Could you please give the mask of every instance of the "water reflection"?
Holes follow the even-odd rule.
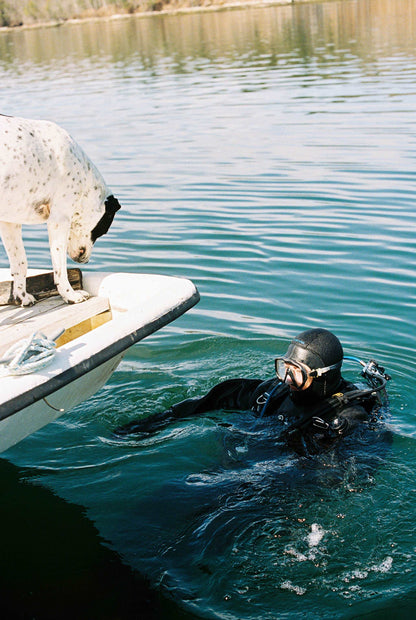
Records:
[[[20,470],[3,460],[0,463],[0,487],[3,497],[11,498],[2,514],[2,525],[7,531],[7,535],[3,538],[0,557],[1,582],[0,587],[0,608],[3,618],[12,619],[38,618],[83,619],[99,618],[105,620],[141,618],[145,620],[157,620],[163,617],[176,618],[175,611],[148,588],[148,582],[136,574],[122,562],[116,554],[108,549],[91,522],[85,516],[83,508],[67,503],[48,490],[28,483],[31,472]]]
[[[119,70],[133,62],[140,64],[141,68],[150,72],[168,70],[179,74],[196,64],[203,68],[205,62],[234,61],[244,67],[258,62],[272,66],[287,62],[289,56],[307,61],[314,57],[322,66],[344,58],[348,62],[353,55],[367,63],[375,62],[381,53],[386,56],[398,50],[412,58],[415,54],[416,32],[415,23],[407,16],[415,14],[415,0],[353,0],[340,2],[303,4],[277,7],[268,10],[250,9],[241,11],[237,20],[233,11],[146,17],[133,17],[81,24],[68,24],[56,27],[0,32],[0,61],[4,69],[21,72],[27,64],[34,65],[54,64],[64,66],[83,59],[98,65],[112,65]]]

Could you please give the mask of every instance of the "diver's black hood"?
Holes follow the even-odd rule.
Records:
[[[294,361],[305,364],[312,370],[329,366],[341,362],[343,358],[343,349],[341,344],[337,337],[328,330],[319,328],[306,330],[293,339],[289,346],[285,357]],[[303,391],[291,393],[292,400],[298,404],[314,402],[323,398],[330,396],[337,391],[342,379],[341,374],[340,367],[329,371],[320,377],[314,378],[310,387]]]

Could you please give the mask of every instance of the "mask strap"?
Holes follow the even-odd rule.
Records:
[[[314,378],[322,376],[324,374],[329,371],[333,369],[339,368],[342,364],[342,361],[341,361],[337,363],[326,367],[315,369],[310,372],[310,376]]]

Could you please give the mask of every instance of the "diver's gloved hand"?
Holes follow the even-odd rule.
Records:
[[[145,436],[150,435],[160,430],[169,424],[174,418],[172,408],[163,412],[159,413],[135,420],[122,426],[117,428],[114,432],[115,435],[120,436],[125,436],[133,434],[138,435],[143,435]]]

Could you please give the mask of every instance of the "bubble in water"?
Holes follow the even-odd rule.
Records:
[[[393,559],[390,555],[382,561],[380,565],[373,565],[371,568],[372,571],[377,572],[384,573],[388,572],[391,568],[393,563]]]
[[[287,580],[281,583],[281,589],[289,590],[294,592],[295,593],[300,596],[305,594],[307,590],[304,588],[300,586],[295,585],[289,580]]]

